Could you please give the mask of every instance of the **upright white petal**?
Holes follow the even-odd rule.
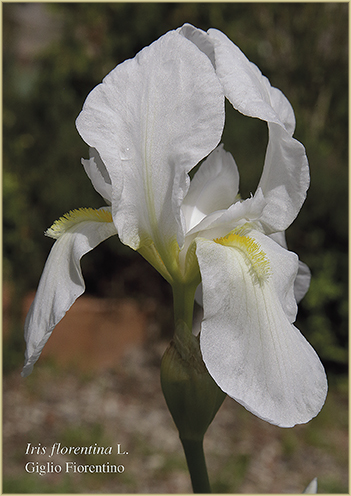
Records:
[[[262,74],[256,65],[250,62],[239,48],[225,35],[220,31],[216,29],[209,29],[207,33],[187,24],[180,29],[180,33],[195,44],[200,50],[208,56],[216,70],[216,73],[224,88],[226,97],[238,111],[248,116],[260,118],[260,119],[281,124],[281,119],[273,107],[271,99],[271,88],[268,80]],[[284,99],[284,118],[288,117],[289,127],[294,121],[293,113],[289,103],[282,94],[282,99]],[[280,101],[275,94],[274,102]]]
[[[211,29],[206,33],[189,25],[184,25],[179,32],[189,39],[204,53],[208,56],[215,68],[217,75],[223,86],[225,95],[232,104],[234,108],[245,115],[258,118],[267,122],[269,129],[269,139],[263,172],[259,185],[262,190],[267,201],[267,206],[261,220],[266,224],[266,229],[272,232],[285,230],[294,220],[304,201],[309,184],[309,174],[308,163],[303,145],[292,137],[295,127],[295,119],[293,110],[289,102],[280,90],[271,86],[269,81],[261,72],[256,65],[249,61],[240,49],[221,32],[215,29]]]
[[[295,218],[300,209],[305,198],[309,183],[309,175],[308,162],[303,145],[292,137],[295,127],[295,120],[293,111],[289,102],[279,89],[271,87],[268,80],[222,32],[211,29],[207,32],[214,44],[216,67],[216,72],[223,85],[226,96],[235,108],[246,115],[264,120],[269,124],[269,139],[263,172],[259,185],[268,201],[262,219],[272,231],[281,231],[287,228]]]
[[[239,112],[251,117],[255,117],[268,122],[274,122],[282,126],[292,135],[295,127],[295,120],[293,111],[289,102],[280,90],[271,87],[269,80],[264,76],[256,65],[249,61],[242,51],[225,35],[217,29],[209,29],[208,36],[214,47],[216,73],[223,85],[226,97]]]
[[[200,337],[200,343],[204,361],[210,373],[221,389],[263,420],[284,427],[290,427],[296,424],[305,423],[318,414],[324,403],[327,390],[327,384],[324,370],[314,350],[287,316],[281,303],[281,297],[277,294],[275,277],[266,277],[265,271],[267,266],[260,267],[260,256],[245,251],[245,241],[241,247],[223,246],[215,242],[199,238],[197,242],[197,254],[202,277],[204,316]],[[292,283],[296,269],[295,263],[290,263],[290,253],[276,245],[275,250],[275,266],[271,268],[273,274],[279,262],[282,270],[280,276],[284,281],[280,283],[280,290],[286,294],[290,292],[289,287]],[[289,274],[289,265],[294,272]],[[273,259],[267,258],[270,265]]]
[[[266,205],[266,201],[260,189],[258,189],[254,196],[242,201],[237,201],[227,209],[221,210],[208,215],[199,223],[191,229],[187,235],[190,236],[197,234],[206,238],[213,238],[223,236],[239,225],[249,222],[259,222]]]
[[[77,223],[73,221],[63,219],[61,224],[68,224],[68,229],[60,235],[54,244],[45,265],[39,284],[36,295],[25,321],[25,338],[27,345],[25,356],[25,365],[22,372],[23,377],[29,375],[43,348],[55,327],[75,301],[86,290],[80,266],[80,260],[82,256],[94,248],[100,243],[111,236],[117,234],[116,229],[112,221],[112,216],[110,222],[104,222],[96,215],[96,221],[84,220],[84,210],[81,216],[81,222]]]
[[[306,197],[307,190],[310,184],[308,161],[303,145],[296,140],[289,136],[285,129],[274,123],[269,123],[269,140],[266,153],[264,168],[259,184],[267,200],[267,206],[262,216],[262,220],[270,231],[283,231],[291,224],[296,217]]]
[[[185,23],[182,27],[177,30],[181,35],[188,39],[198,47],[210,60],[215,69],[215,55],[213,43],[209,38],[209,36],[203,31],[187,23]]]
[[[169,242],[177,237],[180,244],[184,242],[184,227],[181,220],[180,206],[189,186],[188,172],[215,148],[220,139],[224,123],[224,102],[223,91],[209,59],[190,42],[173,30],[141,51],[134,59],[128,60],[116,67],[88,96],[76,123],[79,132],[87,143],[97,149],[111,177],[113,194],[112,203],[113,216],[122,242],[137,250],[141,244],[151,239],[162,256],[169,251]]]
[[[186,222],[187,231],[189,231],[208,215],[219,210],[226,209],[235,202],[239,187],[239,173],[235,162],[231,154],[225,151],[223,145],[219,145],[207,158],[201,165],[191,181],[189,190],[182,204],[182,209]]]

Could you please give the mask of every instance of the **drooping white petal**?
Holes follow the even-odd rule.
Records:
[[[220,139],[224,123],[224,102],[223,91],[209,59],[197,47],[175,31],[171,31],[143,50],[134,58],[119,65],[89,94],[76,123],[79,132],[86,142],[97,149],[111,177],[113,194],[112,203],[113,216],[122,242],[136,249],[146,240],[151,238],[160,254],[167,253],[169,241],[177,237],[180,245],[184,240],[184,227],[181,220],[180,206],[189,186],[188,172],[215,148]]]
[[[90,147],[89,153],[90,159],[82,159],[82,164],[84,168],[86,173],[91,181],[96,191],[111,205],[112,199],[112,189],[111,180],[107,170],[100,157],[96,149]]]
[[[182,209],[186,222],[186,229],[189,231],[208,215],[214,212],[227,208],[235,202],[239,187],[239,173],[235,162],[231,154],[225,151],[223,145],[219,145],[207,158],[201,165],[191,181],[189,190],[182,204]]]
[[[290,427],[296,424],[305,423],[318,414],[324,403],[327,389],[327,384],[324,370],[316,353],[299,331],[290,321],[283,308],[272,277],[260,282],[258,277],[254,278],[255,270],[259,272],[260,268],[254,267],[259,261],[254,253],[245,254],[245,241],[241,249],[223,245],[209,240],[199,239],[197,243],[197,254],[202,278],[204,313],[200,341],[204,361],[210,373],[222,390],[235,399],[253,413],[264,420],[282,427]],[[277,270],[278,258],[282,270],[285,262],[295,271],[292,275],[287,268],[280,274],[280,278],[288,282],[280,282],[281,290],[292,293],[288,288],[292,283],[296,269],[290,259],[290,253],[276,244],[275,251],[275,266],[271,268],[272,273]],[[267,257],[271,265],[274,260]]]
[[[80,258],[94,248],[100,243],[111,236],[117,233],[110,214],[110,222],[101,221],[103,217],[98,210],[88,209],[80,214],[67,216],[61,220],[62,233],[58,232],[60,225],[52,230],[52,235],[57,234],[58,238],[54,244],[45,265],[39,284],[36,295],[25,321],[25,338],[27,346],[25,356],[25,365],[22,372],[23,377],[29,375],[43,348],[55,327],[75,301],[86,290],[80,266]],[[85,215],[87,211],[92,216],[90,211],[97,212],[95,221],[84,219],[90,216]],[[68,229],[64,230],[66,222]],[[77,222],[81,216],[81,222]]]
[[[257,242],[261,246],[269,261],[270,269],[270,274],[269,283],[275,293],[284,312],[289,322],[292,323],[296,320],[297,310],[298,311],[295,294],[295,283],[298,271],[299,263],[298,256],[294,253],[285,249],[261,232],[251,231],[248,235]]]

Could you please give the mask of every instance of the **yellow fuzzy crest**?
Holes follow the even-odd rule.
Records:
[[[70,211],[58,219],[53,224],[45,233],[46,236],[56,239],[66,232],[75,225],[84,222],[88,221],[93,222],[112,222],[112,216],[110,211],[106,209],[82,208],[78,208]]]
[[[261,284],[267,281],[271,273],[269,261],[265,253],[262,249],[258,242],[246,235],[247,229],[237,228],[224,237],[215,239],[214,241],[222,245],[231,247],[240,251],[244,257],[246,263],[249,267],[249,271],[255,282]]]

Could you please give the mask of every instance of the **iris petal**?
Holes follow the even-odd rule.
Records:
[[[262,119],[268,123],[269,131],[269,139],[262,176],[259,184],[267,201],[267,206],[262,216],[262,220],[272,232],[285,230],[293,221],[297,215],[305,199],[307,190],[309,186],[309,175],[308,162],[303,145],[292,137],[295,127],[295,117],[290,103],[280,90],[271,86],[267,78],[263,76],[257,66],[250,62],[245,56],[224,34],[217,30],[211,29],[207,32],[214,45],[216,65],[216,72],[223,85],[225,95],[236,109],[245,115]]]
[[[112,193],[111,180],[108,173],[106,168],[101,159],[96,149],[90,148],[89,152],[90,158],[88,159],[82,159],[82,164],[84,168],[96,191],[111,205],[112,199]]]
[[[200,343],[204,361],[210,373],[221,389],[263,420],[284,427],[290,427],[296,424],[305,423],[318,414],[324,403],[327,389],[325,372],[315,352],[299,331],[291,322],[282,304],[287,294],[291,294],[296,272],[295,260],[289,261],[290,253],[277,245],[275,256],[275,266],[272,266],[272,277],[262,284],[258,284],[254,279],[240,250],[219,244],[209,240],[199,239],[197,243],[197,252],[202,279],[204,315],[200,337]],[[286,295],[282,297],[277,294],[277,280],[274,276],[278,262],[286,270],[277,275],[283,282],[279,283],[281,291]]]
[[[293,110],[289,102],[280,90],[271,86],[269,80],[263,75],[256,65],[249,61],[240,49],[235,45],[221,32],[215,29],[211,29],[206,33],[189,25],[185,25],[179,31],[195,44],[201,51],[207,55],[215,67],[216,73],[223,86],[225,95],[236,110],[248,116],[258,118],[267,122],[269,130],[269,139],[263,172],[259,185],[267,201],[267,206],[262,216],[262,221],[265,225],[267,232],[282,231],[288,227],[296,217],[305,199],[307,190],[309,186],[309,175],[308,162],[303,145],[292,137],[295,127],[295,118]]]
[[[208,215],[216,211],[227,208],[235,202],[239,187],[239,173],[235,162],[231,154],[225,151],[223,145],[219,145],[207,158],[201,165],[191,181],[189,190],[182,204],[182,210],[186,219],[187,231],[189,231]]]
[[[85,286],[80,265],[80,260],[82,256],[90,251],[103,241],[113,235],[117,233],[111,217],[111,222],[103,222],[97,217],[97,221],[87,220],[72,224],[66,232],[62,232],[54,244],[45,265],[39,284],[36,295],[25,321],[25,338],[27,345],[25,357],[26,361],[22,373],[23,377],[29,375],[32,371],[34,364],[38,359],[45,344],[49,338],[54,328],[76,300],[85,290]]]
[[[298,270],[294,284],[294,293],[297,304],[303,299],[309,288],[311,280],[311,273],[309,267],[303,262],[299,261]],[[271,234],[269,237],[275,241],[281,246],[287,249],[287,245],[284,231]]]
[[[79,132],[86,142],[97,149],[111,177],[113,195],[111,208],[121,241],[135,249],[152,240],[163,259],[167,262],[169,243],[176,238],[181,246],[184,241],[184,227],[181,216],[180,207],[189,186],[188,172],[215,148],[220,139],[224,124],[224,100],[223,91],[209,59],[190,42],[173,30],[141,51],[136,57],[119,65],[89,94],[76,124]]]

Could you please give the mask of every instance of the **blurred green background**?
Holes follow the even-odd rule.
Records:
[[[34,4],[3,3],[3,270],[4,286],[10,295],[9,311],[10,333],[4,344],[4,377],[21,368],[24,350],[21,303],[23,296],[36,287],[52,242],[42,234],[63,213],[82,206],[101,207],[103,202],[92,187],[80,163],[81,157],[88,158],[88,149],[77,133],[74,122],[88,93],[112,69],[166,32],[188,22],[206,31],[210,26],[222,30],[270,80],[273,86],[280,88],[292,103],[297,121],[295,136],[306,148],[311,170],[311,184],[306,201],[297,219],[287,232],[288,245],[312,270],[311,288],[299,307],[297,325],[315,348],[326,368],[331,387],[342,394],[346,392],[348,350],[348,3],[45,3],[29,11]],[[160,302],[161,338],[168,338],[172,323],[172,302],[170,288],[140,256],[124,246],[114,236],[85,257],[82,264],[88,294],[101,297],[131,297],[139,300],[152,296]],[[242,198],[254,193],[262,170],[267,136],[266,125],[258,120],[243,117],[229,107],[223,140],[226,149],[232,152],[240,170]]]

